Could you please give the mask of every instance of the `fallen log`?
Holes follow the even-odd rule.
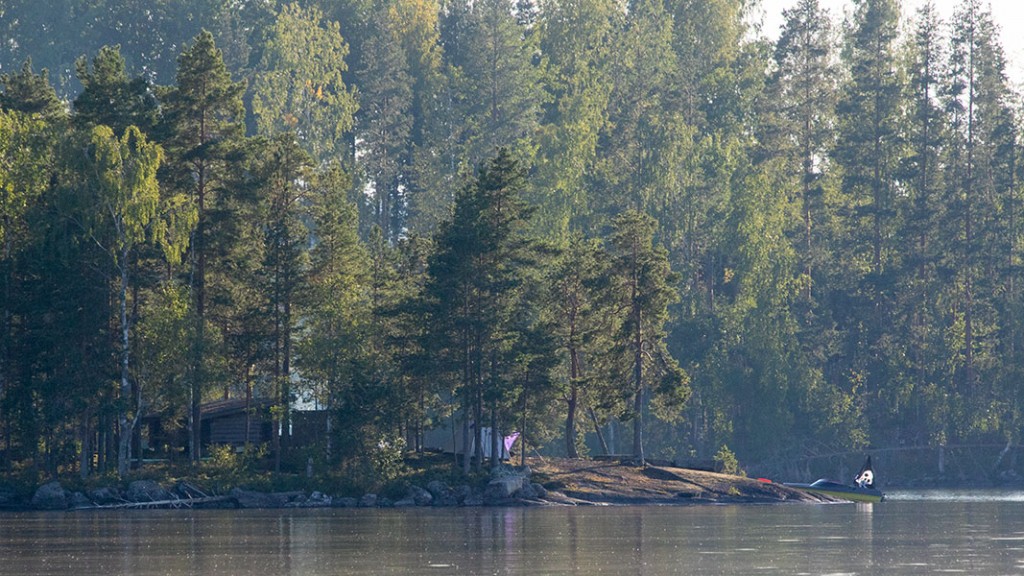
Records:
[[[124,509],[141,509],[164,508],[174,509],[187,508],[191,508],[197,505],[201,505],[230,502],[237,506],[238,504],[236,498],[232,496],[206,496],[208,497],[190,498],[177,498],[165,500],[137,502],[126,502],[77,508],[72,510]]]

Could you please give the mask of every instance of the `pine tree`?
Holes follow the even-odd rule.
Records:
[[[963,433],[991,417],[993,409],[986,397],[998,394],[991,387],[1001,379],[986,368],[992,365],[987,351],[998,347],[1001,316],[996,301],[989,296],[1006,287],[993,283],[1013,258],[1014,241],[1008,239],[1015,234],[1007,230],[1016,215],[1006,209],[1013,205],[1016,128],[1009,102],[1010,95],[1005,74],[1005,60],[990,13],[978,0],[972,0],[961,6],[953,16],[947,108],[952,112],[951,128],[955,132],[948,162],[950,171],[947,181],[952,220],[947,253],[951,258],[949,264],[956,272],[955,297],[958,319],[954,385],[956,433]]]
[[[151,132],[157,121],[157,103],[148,81],[142,75],[130,80],[119,46],[103,46],[91,63],[83,56],[77,60],[75,66],[78,78],[84,88],[74,102],[74,122],[80,126],[90,126],[107,125],[117,134],[123,133],[128,126],[135,126],[145,133]]]
[[[15,111],[30,115],[38,114],[45,118],[58,118],[64,114],[64,108],[48,78],[48,72],[45,68],[37,74],[33,73],[31,59],[27,59],[24,63],[20,72],[0,75],[0,110]]]
[[[466,189],[457,199],[452,219],[443,226],[436,237],[436,250],[429,260],[429,276],[424,289],[424,299],[430,324],[424,340],[424,349],[437,360],[439,373],[446,374],[461,402],[463,418],[465,470],[471,465],[468,453],[470,423],[475,422],[476,464],[482,466],[480,432],[484,419],[484,398],[498,403],[504,385],[508,384],[516,340],[511,325],[524,279],[524,268],[531,262],[531,246],[522,234],[529,212],[520,197],[525,184],[524,172],[507,149],[500,149],[497,157],[483,167],[474,185]]]
[[[633,401],[629,416],[633,422],[633,456],[644,464],[644,417],[647,410],[647,394],[651,390],[659,400],[678,408],[689,396],[688,377],[668,351],[665,344],[665,325],[668,320],[668,306],[678,297],[674,287],[679,277],[671,271],[666,250],[654,243],[656,221],[641,212],[629,210],[614,219],[612,233],[609,239],[610,269],[609,293],[619,300],[621,321],[614,346],[621,377],[628,385],[622,392]]]
[[[191,244],[189,282],[195,302],[196,329],[192,363],[189,368],[191,384],[189,423],[190,427],[190,457],[194,463],[200,459],[200,407],[203,395],[208,385],[206,372],[209,355],[207,351],[208,279],[208,262],[214,250],[226,250],[228,246],[211,243],[217,230],[217,209],[226,204],[232,168],[231,153],[236,148],[244,132],[243,84],[232,81],[211,33],[205,32],[195,38],[178,59],[177,84],[165,98],[166,148],[169,156],[171,187],[189,195],[197,213],[197,223]]]
[[[538,69],[533,62],[534,47],[517,24],[508,0],[485,0],[473,4],[468,15],[465,41],[452,56],[460,69],[465,89],[470,91],[462,97],[466,107],[465,112],[468,131],[465,144],[465,161],[470,166],[478,165],[492,156],[499,147],[511,147],[521,154],[528,154],[529,138],[537,126],[540,110],[540,78]]]
[[[294,394],[292,389],[294,332],[300,314],[299,293],[307,278],[305,247],[308,243],[309,234],[304,223],[305,183],[307,170],[311,161],[292,134],[286,133],[265,142],[259,149],[255,166],[260,197],[258,209],[262,260],[256,274],[262,300],[261,307],[270,323],[270,332],[263,348],[270,350],[271,376],[274,383],[274,400],[276,404],[276,427],[282,432],[274,434],[273,446],[275,471],[280,472],[282,453],[288,446],[281,446],[281,438],[289,436],[291,407]]]
[[[837,209],[842,218],[839,224],[844,233],[837,238],[836,262],[841,263],[832,283],[848,304],[834,310],[834,319],[848,341],[847,374],[854,376],[835,383],[847,390],[859,387],[859,399],[868,409],[871,422],[882,427],[890,418],[897,399],[891,371],[898,356],[894,347],[889,346],[896,295],[896,283],[903,266],[904,248],[892,242],[901,226],[899,216],[906,197],[899,193],[898,169],[905,155],[903,101],[905,86],[896,55],[900,12],[895,0],[864,0],[858,6],[844,52],[849,72],[837,109],[839,134],[833,156],[841,169],[841,193]]]
[[[372,220],[388,241],[395,242],[405,229],[405,204],[403,192],[406,188],[406,167],[409,161],[409,139],[412,123],[410,112],[413,103],[412,80],[407,71],[406,57],[388,14],[379,9],[372,23],[377,32],[364,45],[367,66],[359,73],[361,110],[358,115],[360,140],[367,150],[364,164],[373,192]]]
[[[565,403],[564,435],[567,455],[571,458],[579,457],[578,417],[586,408],[594,421],[594,406],[600,393],[601,376],[600,361],[602,350],[610,347],[608,341],[610,315],[601,293],[602,278],[607,275],[606,266],[607,254],[602,250],[599,242],[588,240],[577,234],[572,236],[548,279],[550,305],[553,311],[550,329],[562,354],[567,375],[563,379],[562,399]],[[595,420],[595,430],[600,436],[600,430]]]
[[[810,300],[815,268],[825,259],[820,246],[822,233],[815,228],[828,217],[829,208],[826,202],[824,181],[827,158],[834,141],[836,78],[838,74],[837,60],[833,48],[835,41],[828,12],[820,8],[817,0],[802,0],[794,8],[783,12],[785,22],[775,49],[776,70],[769,85],[768,105],[771,109],[766,145],[770,154],[781,154],[799,175],[800,209],[802,215],[801,250],[804,267],[805,299]]]

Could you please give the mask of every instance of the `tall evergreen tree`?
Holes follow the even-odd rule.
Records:
[[[296,366],[312,384],[314,397],[329,413],[325,450],[333,458],[333,417],[354,367],[362,359],[370,320],[367,299],[367,253],[358,238],[358,216],[355,206],[346,199],[351,182],[347,175],[337,168],[317,174],[308,192],[310,218],[315,233],[310,253],[308,281],[303,287],[301,296],[307,320],[298,337]]]
[[[1014,221],[1014,214],[1006,212],[1015,191],[1013,163],[1016,135],[1005,74],[1005,61],[990,12],[979,1],[973,0],[962,5],[953,16],[947,106],[952,112],[953,145],[949,162],[951,173],[948,179],[954,240],[947,253],[952,257],[951,267],[956,271],[956,322],[963,328],[956,331],[955,396],[958,400],[955,413],[959,433],[990,427],[988,422],[997,411],[987,399],[997,395],[990,387],[1001,379],[989,370],[993,362],[986,350],[998,349],[1000,313],[992,295],[1006,287],[991,283],[1012,257],[1013,242],[1008,242],[1007,226]]]
[[[785,22],[775,49],[776,70],[769,86],[768,104],[772,109],[765,141],[771,154],[782,154],[800,176],[798,186],[802,224],[800,250],[804,264],[805,298],[810,299],[815,268],[823,263],[822,231],[816,230],[818,220],[824,221],[829,215],[824,180],[828,159],[834,140],[836,78],[838,74],[837,58],[833,48],[835,43],[828,12],[820,8],[817,0],[802,0],[793,9],[783,11]]]
[[[257,273],[264,313],[270,321],[270,333],[265,348],[270,350],[272,377],[274,384],[273,398],[277,407],[277,432],[273,435],[275,471],[280,472],[282,453],[287,446],[281,446],[281,438],[289,436],[291,407],[295,396],[292,389],[294,332],[299,316],[299,293],[306,280],[307,269],[305,247],[308,243],[309,234],[304,223],[305,181],[310,158],[299,146],[294,135],[285,132],[260,146],[256,166],[260,199],[258,208],[262,261]]]
[[[461,399],[464,439],[465,469],[469,469],[470,424],[474,422],[475,454],[477,466],[482,466],[482,450],[480,430],[484,421],[485,397],[495,402],[508,380],[512,362],[507,361],[515,340],[509,326],[516,311],[520,287],[524,281],[523,267],[530,264],[530,245],[521,234],[530,213],[520,197],[525,184],[524,172],[507,149],[500,149],[497,157],[482,168],[474,186],[466,189],[458,198],[452,218],[437,235],[435,252],[429,261],[429,277],[424,288],[430,326],[425,338],[425,349],[439,361],[441,373],[447,374],[454,390]]]
[[[520,154],[525,154],[530,148],[530,137],[537,126],[540,110],[540,71],[533,61],[535,48],[519,26],[512,12],[509,0],[485,0],[471,4],[464,43],[458,46],[459,53],[453,55],[453,59],[460,67],[464,87],[470,92],[463,96],[468,131],[465,144],[466,165],[476,166],[492,156],[499,147],[513,147]]]
[[[890,394],[896,388],[890,387],[895,349],[888,346],[894,307],[896,281],[902,266],[903,248],[892,241],[900,227],[899,208],[906,198],[899,192],[898,169],[904,157],[902,98],[905,88],[897,57],[897,43],[900,15],[898,3],[893,0],[864,0],[858,4],[844,53],[849,72],[837,109],[839,132],[834,157],[842,170],[842,194],[838,210],[843,218],[840,245],[844,248],[836,256],[842,275],[835,278],[836,296],[846,299],[847,305],[836,311],[835,318],[847,339],[846,374],[857,375],[845,388],[850,389],[854,382],[863,382],[859,400],[868,407],[871,420],[880,427],[891,421],[895,397]]]
[[[200,407],[203,395],[208,385],[206,371],[207,366],[208,262],[215,250],[227,248],[212,243],[217,230],[218,208],[225,205],[231,174],[230,156],[244,132],[243,83],[233,82],[210,32],[198,35],[179,57],[176,85],[166,97],[165,114],[168,135],[165,147],[169,156],[171,186],[188,194],[196,208],[197,224],[191,243],[189,281],[195,303],[196,327],[193,360],[189,368],[191,385],[189,421],[190,427],[190,457],[194,463],[200,459]]]
[[[928,2],[918,10],[913,33],[908,39],[908,120],[905,128],[908,154],[900,171],[900,179],[905,181],[909,200],[905,209],[899,244],[911,247],[901,275],[898,310],[894,324],[908,336],[902,339],[906,352],[907,364],[893,383],[917,408],[902,418],[905,424],[900,426],[900,441],[908,443],[944,443],[948,425],[936,415],[945,414],[946,404],[941,400],[947,388],[945,371],[939,368],[948,356],[944,333],[944,314],[942,307],[945,280],[942,263],[947,245],[944,232],[948,206],[944,199],[945,169],[950,133],[942,99],[945,86],[948,39],[934,3]]]
[[[47,69],[43,69],[37,74],[33,72],[31,59],[27,59],[24,63],[20,72],[0,75],[0,110],[15,111],[30,115],[37,114],[47,118],[53,118],[61,116],[64,112],[64,107],[49,81]]]
[[[610,240],[610,291],[619,301],[622,318],[615,345],[622,381],[629,383],[623,392],[632,400],[632,409],[629,415],[633,422],[633,454],[642,464],[645,458],[643,434],[648,392],[653,392],[658,400],[674,407],[681,407],[689,395],[688,377],[668,351],[665,342],[665,325],[668,320],[668,306],[678,297],[674,287],[678,280],[677,275],[671,271],[666,250],[654,243],[656,223],[651,217],[630,209],[614,219]]]
[[[549,99],[545,104],[538,139],[537,175],[531,197],[539,208],[535,224],[540,230],[566,238],[585,221],[592,200],[587,197],[587,175],[597,160],[598,139],[607,120],[610,94],[612,86],[610,71],[612,52],[612,36],[619,16],[613,3],[602,0],[589,0],[582,2],[545,2],[540,15],[540,47],[548,62],[545,86]]]
[[[132,124],[144,132],[150,132],[157,122],[157,102],[147,79],[143,75],[130,80],[127,73],[125,61],[120,52],[120,46],[104,46],[92,61],[91,67],[85,56],[78,59],[75,66],[78,78],[84,88],[74,102],[74,121],[81,126],[106,125],[119,134]]]
[[[587,240],[578,234],[572,236],[551,273],[549,295],[553,314],[551,330],[563,355],[563,364],[567,374],[563,379],[562,396],[565,403],[564,435],[567,457],[579,458],[579,417],[586,409],[600,436],[600,429],[597,425],[594,407],[603,388],[602,367],[600,363],[601,351],[609,348],[610,321],[612,317],[605,306],[608,302],[602,295],[602,279],[607,277],[607,256],[597,241]]]
[[[410,152],[408,142],[412,125],[412,80],[407,71],[407,59],[388,13],[378,8],[373,24],[376,32],[364,45],[366,68],[359,73],[361,110],[358,116],[360,140],[366,149],[365,166],[369,185],[373,188],[372,218],[366,219],[375,223],[388,241],[395,242],[405,229],[405,203],[404,192],[407,187],[406,170]]]

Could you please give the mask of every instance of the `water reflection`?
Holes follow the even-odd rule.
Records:
[[[0,517],[0,574],[81,576],[119,574],[158,575],[192,575],[483,574],[889,574],[896,575],[956,571],[977,575],[1019,573],[1024,569],[1024,500],[909,498],[873,505],[813,505],[463,509],[240,511],[150,511],[54,514],[7,514]]]

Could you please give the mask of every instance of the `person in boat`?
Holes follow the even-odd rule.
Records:
[[[873,489],[873,473],[870,462],[870,456],[865,464],[865,465],[855,479],[855,483],[858,488],[862,488]]]

